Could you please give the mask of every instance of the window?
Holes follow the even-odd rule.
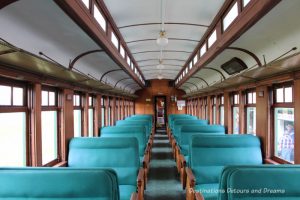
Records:
[[[111,40],[114,45],[118,50],[119,47],[119,41],[115,34],[113,33],[115,32],[111,32]]]
[[[217,112],[216,114],[216,108],[217,98],[216,97],[212,97],[211,101],[212,103],[212,118],[213,122],[211,123],[216,124],[216,116]]]
[[[89,9],[90,5],[90,1],[88,0],[81,0],[85,6]]]
[[[45,165],[57,159],[58,159],[58,122],[59,124],[58,115],[59,117],[58,110],[59,110],[58,105],[58,94],[56,90],[52,88],[46,88],[42,90],[42,109],[41,118],[42,140],[42,164]]]
[[[73,97],[73,105],[74,111],[73,109],[74,119],[74,137],[81,137],[82,131],[82,106],[81,95],[79,94],[74,94]]]
[[[293,89],[292,85],[281,85],[279,86],[275,86],[273,91],[274,95],[273,110],[274,108],[274,156],[282,159],[291,163],[294,163],[294,114],[293,93]]]
[[[239,134],[239,106],[239,94],[233,94],[232,107],[232,118],[233,130],[233,134]]]
[[[232,7],[225,17],[224,16],[223,23],[223,31],[225,31],[234,20],[238,15],[238,6],[237,1]]]
[[[94,135],[94,98],[91,96],[90,95],[88,99],[89,103],[88,116],[88,135],[89,137],[93,137]]]
[[[206,48],[206,43],[201,47],[200,52],[200,57],[201,57],[205,54],[207,49]]]
[[[119,101],[120,100],[116,99],[116,109],[115,113],[116,111],[117,120],[120,120],[120,114],[119,109],[120,109],[119,105]]]
[[[250,91],[246,92],[246,127],[246,131],[248,134],[252,134],[256,135],[256,100],[256,92],[254,91]]]
[[[106,21],[104,17],[101,13],[99,9],[95,4],[94,6],[94,16],[96,20],[104,31],[106,31]]]
[[[188,72],[188,66],[185,70],[186,75]]]
[[[102,97],[101,100],[101,126],[104,127],[105,125],[105,121],[106,123],[105,118],[105,97]]]
[[[131,60],[129,56],[127,56],[127,63],[130,67],[131,65]],[[131,68],[133,68],[132,66]]]
[[[189,65],[189,69],[192,69],[193,65],[193,64],[192,60]]]
[[[198,60],[198,58],[197,53],[193,59],[194,66],[197,62]]]
[[[125,51],[122,45],[120,45],[120,53],[123,58],[125,58]]]
[[[203,118],[207,120],[208,118],[207,116],[208,114],[207,110],[208,112],[207,104],[207,98],[206,97],[202,99],[202,114]]]
[[[224,96],[222,95],[223,96],[219,96],[219,121],[221,125],[224,125]]]
[[[214,30],[208,39],[208,47],[211,47],[217,39],[217,35],[216,30]]]
[[[243,0],[243,7],[246,7],[251,0]]]
[[[108,122],[107,120],[107,125],[110,126],[111,124],[111,112],[110,99],[111,98],[107,97],[108,105],[108,114],[107,118]]]
[[[26,152],[27,152],[26,140],[27,138],[27,125],[26,121],[27,107],[25,99],[26,99],[26,89],[23,87],[8,85],[0,85],[0,128],[0,166],[7,167],[21,167],[26,166],[27,160]]]

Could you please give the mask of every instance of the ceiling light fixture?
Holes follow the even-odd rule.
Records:
[[[164,31],[160,31],[160,35],[158,39],[156,40],[157,44],[161,47],[164,47],[168,45],[168,38],[166,36],[166,32]]]
[[[156,67],[156,68],[160,70],[164,69],[165,66],[162,64],[162,60],[160,58],[159,63]]]

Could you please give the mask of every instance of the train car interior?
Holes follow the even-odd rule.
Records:
[[[7,200],[213,200],[300,200],[300,121],[300,85],[300,0],[150,0],[0,0],[0,199]]]

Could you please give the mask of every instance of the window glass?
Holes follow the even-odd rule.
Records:
[[[125,58],[125,51],[122,45],[120,45],[120,53],[123,58]]]
[[[224,106],[220,106],[220,124],[223,125],[224,125]]]
[[[236,94],[234,96],[234,104],[239,104],[239,96],[240,95]]]
[[[0,86],[0,92],[1,96],[0,101],[0,105],[11,105],[11,87],[9,86]]]
[[[233,107],[233,134],[238,134],[239,132],[239,107]]]
[[[253,97],[252,93],[248,93],[248,104],[253,104]]]
[[[42,164],[44,165],[56,159],[57,159],[57,111],[42,111],[41,121],[42,135]]]
[[[101,13],[96,5],[94,5],[94,16],[96,20],[102,28],[105,32],[106,30],[106,21],[102,14]]]
[[[42,106],[48,106],[48,91],[42,91]]]
[[[55,92],[49,92],[49,106],[53,106],[56,105],[55,98]]]
[[[198,59],[198,58],[197,54],[196,54],[193,60],[194,65],[197,63]]]
[[[275,142],[275,156],[279,157],[283,159],[292,163],[294,162],[294,108],[275,108],[274,113],[274,122],[275,138],[274,136]]]
[[[16,106],[20,106],[24,105],[23,99],[24,101],[23,92],[23,88],[13,87],[13,105]]]
[[[73,111],[74,115],[74,137],[81,137],[81,110],[75,110]]]
[[[192,60],[189,65],[189,69],[192,69],[193,65]]]
[[[214,30],[208,39],[208,47],[211,47],[217,39],[217,35],[216,30]]]
[[[201,47],[200,52],[200,57],[204,55],[206,52],[206,44],[205,44]]]
[[[94,129],[93,131],[94,126],[92,125],[94,125],[93,121],[94,123],[94,118],[93,114],[94,114],[93,108],[89,108],[91,109],[88,109],[89,117],[88,119],[89,123],[88,122],[89,126],[89,130],[88,135],[89,137],[93,137],[93,135]]]
[[[253,92],[253,104],[256,104],[256,92]]]
[[[89,106],[93,106],[93,97],[89,96]]]
[[[101,109],[101,124],[103,128],[105,125],[105,109],[103,106]]]
[[[213,124],[216,124],[216,106],[214,104],[213,109]]]
[[[285,90],[285,102],[293,102],[293,98],[292,87],[286,87]]]
[[[89,8],[89,0],[81,0],[86,7]]]
[[[249,134],[254,134],[255,136],[256,132],[256,108],[254,107],[247,107],[247,128],[246,126],[247,130],[248,135]]]
[[[285,101],[284,100],[283,95],[284,97],[283,93],[284,89],[283,88],[280,88],[276,89],[276,101],[277,103],[281,103]]]
[[[26,166],[26,112],[15,112],[13,113],[0,113],[0,166],[10,166],[19,167]]]
[[[244,7],[252,0],[243,0],[243,7]]]
[[[238,15],[238,6],[237,2],[236,2],[224,18],[223,21],[223,30],[225,31],[234,20]]]
[[[111,40],[115,47],[118,49],[119,45],[119,41],[115,34],[113,33],[115,32],[111,32]]]
[[[110,121],[111,115],[111,107],[109,105],[108,110],[108,126],[112,125],[111,124],[111,119]]]

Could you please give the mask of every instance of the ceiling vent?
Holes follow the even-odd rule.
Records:
[[[227,62],[222,65],[221,66],[221,67],[227,74],[231,75],[241,72],[242,70],[247,69],[247,65],[240,59],[236,57],[233,58]]]

